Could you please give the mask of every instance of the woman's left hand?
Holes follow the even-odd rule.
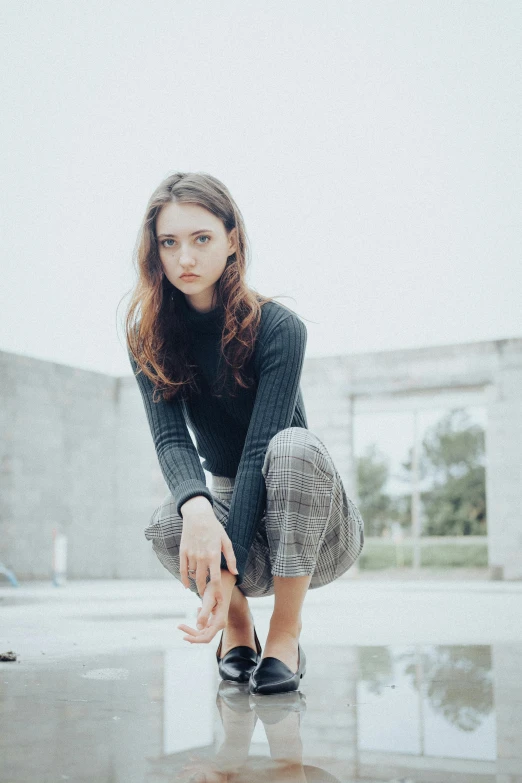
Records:
[[[206,585],[202,600],[202,606],[198,608],[197,630],[184,624],[176,626],[187,634],[183,639],[191,643],[209,643],[219,631],[226,627],[232,592],[236,582],[236,575],[225,569],[221,569],[221,588],[217,587],[210,581]]]

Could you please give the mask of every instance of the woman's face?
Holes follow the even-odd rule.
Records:
[[[169,202],[162,207],[156,219],[156,235],[160,259],[166,276],[173,285],[184,293],[189,305],[200,312],[206,312],[212,309],[214,305],[213,295],[218,281],[226,265],[227,258],[236,251],[236,229],[232,229],[228,235],[223,223],[216,215],[199,205],[191,203]],[[198,277],[185,279],[181,276],[191,273]]]

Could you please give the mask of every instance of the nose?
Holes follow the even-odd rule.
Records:
[[[191,269],[194,265],[194,260],[188,251],[182,251],[179,260],[182,267],[187,269]]]

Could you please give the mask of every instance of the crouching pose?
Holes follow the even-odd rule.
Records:
[[[216,655],[221,678],[249,684],[251,694],[297,690],[306,669],[306,658],[299,641],[302,625],[302,608],[307,591],[335,581],[354,564],[364,545],[364,524],[356,505],[347,497],[339,474],[324,444],[308,427],[300,383],[307,336],[305,323],[289,308],[252,290],[245,282],[248,250],[243,217],[227,188],[218,179],[204,173],[177,173],[164,180],[149,198],[137,245],[138,281],[127,313],[126,334],[129,357],[143,400],[159,463],[169,491],[144,531],[163,566],[201,599],[196,628],[179,625],[188,643],[207,643],[222,631]],[[274,608],[264,649],[259,642],[247,599],[274,594]],[[211,473],[211,487],[206,485],[204,469]]]

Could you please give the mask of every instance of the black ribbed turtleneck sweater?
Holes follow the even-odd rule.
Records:
[[[136,376],[137,365],[129,350],[129,357],[143,400],[159,463],[166,483],[175,500],[177,512],[189,498],[202,494],[214,505],[213,497],[205,481],[204,469],[215,475],[236,478],[225,530],[232,543],[239,573],[235,584],[241,584],[249,551],[260,520],[266,507],[266,487],[261,470],[269,441],[279,431],[291,426],[308,427],[300,383],[307,338],[307,328],[297,315],[280,303],[272,301],[262,305],[261,320],[250,367],[256,381],[251,389],[236,388],[236,397],[224,396],[219,399],[210,394],[211,386],[217,375],[221,335],[224,322],[224,311],[221,305],[204,314],[193,309],[183,296],[179,300],[183,315],[193,336],[193,357],[199,368],[200,395],[191,394],[188,401],[177,400],[153,402],[154,383],[142,373]],[[194,447],[188,428],[194,433],[198,450]],[[227,569],[226,558],[221,553],[221,567]]]

